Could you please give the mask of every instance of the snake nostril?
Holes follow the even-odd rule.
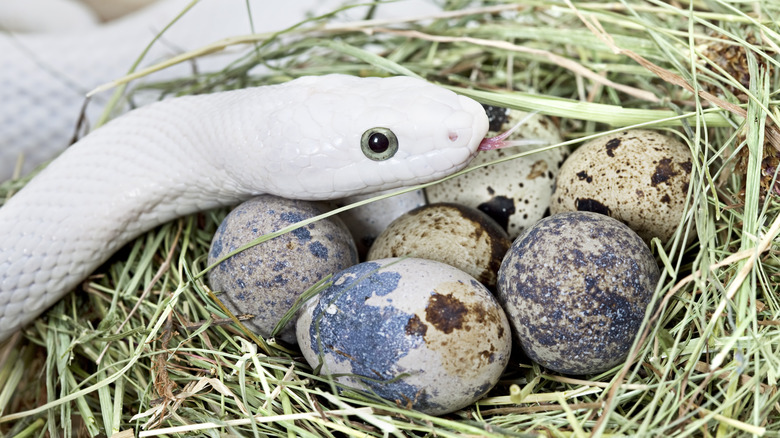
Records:
[[[448,137],[451,142],[455,142],[457,141],[459,137],[457,132],[452,131],[448,133]]]

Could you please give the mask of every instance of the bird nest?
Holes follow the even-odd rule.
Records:
[[[206,211],[179,219],[148,232],[125,247],[78,288],[1,347],[0,356],[0,432],[9,436],[112,436],[151,436],[189,433],[207,436],[547,436],[780,435],[780,407],[777,383],[780,371],[780,258],[776,239],[780,230],[778,170],[779,4],[772,2],[669,1],[629,0],[608,3],[573,0],[540,0],[517,3],[450,1],[442,13],[419,20],[367,20],[345,24],[330,23],[330,16],[316,17],[280,33],[237,36],[160,65],[156,69],[218,51],[242,49],[244,54],[220,72],[133,88],[134,80],[149,73],[142,70],[98,90],[116,93],[114,103],[133,102],[140,94],[183,95],[283,82],[298,76],[337,73],[365,76],[414,75],[444,85],[484,103],[545,114],[557,124],[564,136],[562,147],[613,131],[639,127],[663,130],[686,142],[694,156],[687,210],[671,241],[650,245],[661,269],[661,279],[634,346],[625,362],[601,374],[572,377],[547,370],[517,354],[489,396],[453,413],[436,417],[409,409],[408,403],[341,388],[331,379],[314,373],[296,349],[253,334],[222,306],[204,280],[209,242],[227,210]],[[21,178],[0,185],[0,199],[7,199],[27,181]]]

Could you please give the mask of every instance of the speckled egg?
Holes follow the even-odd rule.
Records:
[[[246,326],[262,336],[269,337],[274,328],[300,295],[316,282],[328,275],[358,263],[356,249],[350,233],[338,218],[332,217],[308,225],[250,248],[224,261],[210,271],[208,277],[210,285],[229,310],[235,314],[252,314],[253,318],[244,322]],[[259,237],[320,214],[326,211],[319,205],[311,202],[290,200],[264,194],[243,203],[230,212],[220,225],[212,241],[208,259],[209,265],[231,252]],[[295,343],[295,328],[293,319],[276,337],[288,343]]]
[[[611,216],[625,223],[648,242],[655,236],[665,243],[673,236],[682,218],[692,169],[692,156],[689,148],[675,138],[651,130],[631,130],[598,138],[582,145],[566,160],[561,169],[550,208],[552,214],[567,211],[591,211]]]
[[[590,212],[567,212],[545,218],[514,241],[499,270],[498,295],[512,324],[515,336],[528,356],[546,368],[563,373],[578,375],[598,373],[609,369],[624,360],[634,340],[652,297],[659,278],[659,270],[649,249],[638,235],[624,224],[610,217]]]
[[[378,260],[359,264],[334,275],[332,285],[304,305],[297,322],[298,343],[305,358],[312,367],[351,388],[366,390],[392,402],[434,415],[448,413],[469,405],[483,396],[496,384],[508,361],[511,350],[511,333],[507,319],[498,303],[484,286],[466,273],[443,263],[422,259],[403,258]]]
[[[367,260],[373,260],[394,257],[409,256],[439,261],[461,269],[490,288],[495,287],[497,272],[503,258],[511,243],[507,233],[491,218],[477,209],[450,203],[439,203],[417,208],[394,220],[376,240],[368,253]]]
[[[427,188],[426,193],[430,203],[451,202],[477,208],[490,216],[514,238],[545,215],[548,211],[550,200],[559,167],[569,153],[567,148],[562,147],[540,152],[498,164],[487,166]],[[508,140],[537,139],[553,145],[562,141],[557,127],[547,118],[537,114],[530,117]],[[529,114],[524,112],[488,106],[491,135],[508,130]],[[519,153],[540,148],[540,145],[527,145],[480,152],[470,165],[478,165]]]
[[[339,214],[339,216],[353,235],[361,260],[365,257],[376,238],[396,219],[411,210],[426,204],[425,194],[422,189],[393,196],[348,210]],[[395,192],[399,189],[394,189],[390,191],[350,197],[333,202],[333,207],[339,207],[374,197],[382,193],[390,193]]]

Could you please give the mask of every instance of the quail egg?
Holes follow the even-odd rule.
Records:
[[[423,190],[417,190],[382,199],[346,211],[339,214],[339,218],[343,221],[353,235],[361,259],[365,257],[376,238],[388,227],[391,222],[410,210],[427,204]],[[359,195],[342,199],[336,202],[332,203],[335,208],[374,197],[384,193],[396,192],[398,188],[387,192],[374,193],[369,195]]]
[[[562,373],[579,375],[603,372],[625,360],[653,296],[659,277],[659,271],[651,252],[640,237],[624,224],[610,217],[590,212],[565,212],[545,218],[514,241],[501,266],[498,276],[498,297],[506,311],[520,345],[530,358],[545,367]]]
[[[503,258],[511,242],[506,232],[491,218],[477,209],[450,203],[439,203],[420,207],[408,212],[391,223],[378,237],[368,253],[367,260],[372,260],[392,257],[409,256],[439,261],[456,267],[468,273],[490,288],[495,287],[497,272]]]
[[[358,263],[356,248],[349,232],[338,218],[332,217],[313,223],[245,250],[223,261],[209,272],[208,277],[211,288],[220,293],[219,298],[233,314],[247,314],[254,315],[252,319],[244,322],[246,326],[262,336],[269,337],[275,327],[301,294],[318,281],[328,275]],[[209,266],[224,256],[261,236],[323,213],[324,209],[312,202],[290,200],[264,194],[238,206],[224,219],[213,238],[208,257]],[[277,337],[288,343],[295,343],[294,320],[287,324]]]
[[[693,157],[688,147],[673,137],[652,130],[631,130],[594,139],[580,146],[564,163],[559,174],[550,209],[552,214],[567,211],[592,211],[613,217],[625,223],[647,242],[657,236],[663,243],[672,238],[683,217],[691,174]]]
[[[506,230],[511,238],[515,238],[526,228],[532,225],[547,214],[558,170],[568,153],[568,148],[561,147],[538,152],[505,162],[486,166],[427,188],[426,193],[429,203],[450,202],[477,208],[490,216]],[[561,135],[550,119],[540,115],[529,115],[524,112],[488,106],[491,133],[508,130],[528,115],[527,119],[520,127],[518,137],[510,136],[511,140],[539,140],[546,145],[560,143]],[[540,148],[544,145],[534,144],[480,152],[472,162],[472,166],[482,164],[515,154]]]
[[[322,374],[333,376],[334,380],[350,388],[366,390],[387,400],[433,415],[445,414],[467,406],[485,395],[497,382],[507,364],[511,350],[511,332],[506,316],[491,293],[480,283],[464,272],[440,262],[411,258],[392,258],[361,263],[334,275],[331,286],[304,304],[297,322],[298,344],[308,363]]]

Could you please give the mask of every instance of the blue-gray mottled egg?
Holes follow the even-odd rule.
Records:
[[[338,218],[331,217],[313,223],[286,234],[252,247],[224,261],[210,271],[208,277],[212,290],[223,293],[218,296],[232,313],[255,315],[251,320],[245,321],[246,326],[265,337],[270,336],[273,329],[299,296],[316,282],[328,275],[358,263],[357,254],[351,235]],[[214,263],[227,254],[261,236],[323,213],[324,209],[312,202],[290,200],[264,194],[239,205],[224,219],[213,238],[208,258],[208,264]],[[287,343],[295,343],[294,319],[277,336]]]
[[[625,360],[643,319],[659,279],[659,271],[652,254],[641,238],[624,224],[612,218],[592,212],[567,212],[545,218],[514,241],[499,270],[498,294],[513,327],[515,336],[528,356],[543,366],[562,373],[580,375],[605,371]]]
[[[464,272],[443,263],[415,258],[391,258],[362,263],[335,274],[331,286],[307,302],[301,310],[297,324],[298,343],[306,360],[315,369],[321,366],[320,372],[351,388],[365,389],[382,397],[433,415],[451,412],[473,403],[484,395],[496,384],[508,361],[511,350],[511,332],[506,316],[495,299],[483,285]]]

